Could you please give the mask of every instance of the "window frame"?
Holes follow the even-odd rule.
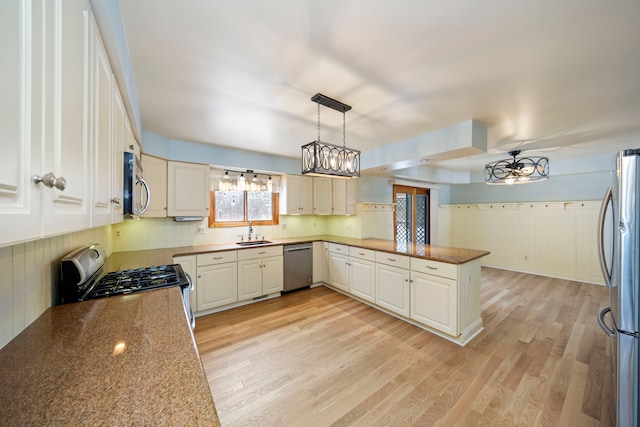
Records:
[[[244,205],[245,221],[235,221],[215,222],[215,190],[210,191],[209,212],[208,227],[211,228],[236,227],[249,225],[248,214],[248,198],[247,194],[249,191],[245,190]],[[252,220],[251,222],[252,226],[267,225],[279,225],[279,197],[277,192],[272,192],[272,220]]]

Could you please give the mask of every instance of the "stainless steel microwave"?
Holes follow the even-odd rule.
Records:
[[[123,205],[125,218],[131,219],[140,217],[148,209],[150,200],[150,193],[149,186],[143,178],[143,169],[139,159],[134,153],[128,152],[124,152],[124,188],[123,195],[124,203]]]

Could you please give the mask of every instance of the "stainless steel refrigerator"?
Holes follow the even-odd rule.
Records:
[[[612,358],[614,377],[613,386],[615,390],[617,426],[637,427],[639,423],[638,409],[639,405],[639,343],[640,279],[640,149],[632,149],[619,152],[616,159],[615,172],[611,187],[607,189],[600,213],[599,224],[599,248],[600,262],[606,284],[609,288],[610,306],[601,311],[598,318],[599,324],[612,341]]]

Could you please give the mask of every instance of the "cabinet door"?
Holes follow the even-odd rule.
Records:
[[[263,295],[262,290],[262,259],[250,259],[248,260],[238,261],[238,300],[241,301],[257,297]]]
[[[355,178],[350,179],[346,180],[346,215],[353,215],[357,214],[358,190],[358,186],[359,180]]]
[[[349,283],[348,256],[340,253],[329,252],[329,283],[337,288],[347,292],[349,291]]]
[[[332,179],[332,214],[337,215],[346,215],[346,188],[347,180],[343,179]]]
[[[168,161],[168,168],[167,199],[167,214],[169,217],[184,216],[200,216],[205,217],[209,215],[209,166],[200,164],[187,163]],[[153,198],[153,192],[151,192],[151,198]]]
[[[366,300],[373,302],[375,301],[375,262],[351,257],[350,260],[350,279],[349,283],[350,287],[350,292]]]
[[[36,43],[42,39],[40,17],[34,6],[33,15],[29,14],[31,2],[0,1],[0,52],[2,52],[2,65],[0,69],[0,141],[2,155],[0,159],[0,215],[2,219],[0,226],[0,246],[13,242],[36,239],[40,234],[40,192],[52,190],[34,185],[31,180],[31,176],[45,174],[40,165],[40,145],[36,142],[41,139],[41,87],[39,83],[43,76],[41,46]],[[32,96],[28,97],[29,92],[27,88],[31,88]],[[28,28],[32,28],[33,34],[28,33]],[[27,126],[32,123],[32,132]],[[41,4],[37,11],[42,13]],[[33,73],[34,79],[28,79]]]
[[[283,256],[277,256],[275,257],[270,257],[262,259],[262,295],[266,295],[278,292],[283,291],[284,275]]]
[[[125,137],[125,124],[128,120],[121,94],[114,77],[112,77],[113,85],[112,95],[113,105],[113,144],[112,148],[113,154],[112,183],[113,181],[112,198],[112,223],[118,223],[123,221],[123,182],[124,164],[123,160]]]
[[[304,214],[308,215],[313,214],[313,204],[314,200],[313,195],[313,178],[306,176],[300,176],[299,196],[300,210],[300,214]]]
[[[66,187],[64,191],[54,189],[42,192],[42,235],[46,236],[90,228],[90,139],[89,128],[90,106],[88,101],[89,95],[89,86],[91,32],[92,24],[90,7],[88,1],[78,0],[55,0],[51,8],[47,7],[47,21],[51,23],[47,27],[47,51],[51,56],[45,76],[46,86],[45,97],[47,116],[51,115],[51,120],[46,120],[47,133],[45,147],[43,170],[66,180]]]
[[[282,187],[280,195],[283,199],[280,204],[280,215],[289,215],[300,214],[300,177],[293,175],[287,175],[282,178]]]
[[[316,283],[324,281],[324,274],[325,262],[323,242],[313,242],[313,283]]]
[[[417,321],[453,336],[458,336],[457,325],[457,282],[454,280],[411,271],[411,318]]]
[[[317,177],[313,177],[313,213],[316,215],[330,215],[332,212],[332,178]]]
[[[409,275],[409,271],[405,269],[400,268],[377,263],[376,266],[376,302],[377,304],[403,316],[409,316],[410,308],[409,300],[410,296]]]
[[[173,257],[173,263],[180,264],[184,272],[189,276],[192,281],[196,281],[197,276],[196,257],[194,254],[189,256],[185,256]],[[194,289],[190,296],[190,302],[192,307],[197,310],[197,295],[198,287],[196,282],[194,288]]]
[[[92,34],[91,111],[92,156],[91,226],[96,227],[110,224],[112,217],[113,167],[115,160],[113,146],[114,140],[112,130],[113,121],[112,108],[113,92],[111,67],[97,27],[94,22]]]
[[[197,268],[197,280],[196,284],[197,290],[197,311],[202,311],[230,304],[238,301],[237,290],[237,263],[230,263],[207,266]]]
[[[146,217],[167,217],[167,161],[153,156],[142,154],[141,159],[143,170],[143,175],[145,180],[148,184],[152,195],[148,208],[144,215]]]

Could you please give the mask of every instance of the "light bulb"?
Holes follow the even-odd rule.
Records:
[[[238,191],[245,191],[246,189],[246,181],[243,174],[242,173],[238,179],[237,187]]]
[[[271,176],[269,176],[268,180],[266,186],[267,184],[267,191],[269,192],[273,192],[273,185]]]

